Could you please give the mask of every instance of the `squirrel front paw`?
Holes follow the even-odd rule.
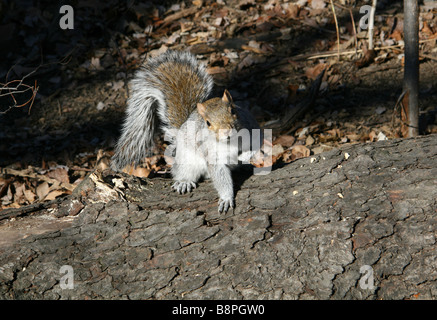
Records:
[[[182,194],[190,192],[194,189],[196,188],[196,183],[191,181],[192,182],[176,181],[172,186],[172,188],[178,192],[180,194]]]
[[[229,198],[223,199],[225,198],[220,198],[218,205],[218,210],[221,214],[221,212],[225,212],[226,213],[229,209],[230,208],[234,208],[234,200],[233,198]]]

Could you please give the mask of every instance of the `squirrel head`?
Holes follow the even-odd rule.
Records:
[[[202,103],[197,103],[197,110],[199,114],[205,122],[207,128],[215,134],[217,141],[228,139],[232,134],[233,129],[235,129],[238,121],[236,106],[234,104],[231,96],[228,90],[225,90],[222,98],[213,98]]]

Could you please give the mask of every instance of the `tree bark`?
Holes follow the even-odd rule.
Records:
[[[437,135],[346,146],[340,149],[297,160],[274,170],[267,176],[251,176],[251,170],[235,172],[236,209],[223,215],[217,212],[217,195],[210,182],[202,182],[192,194],[182,196],[170,191],[171,179],[140,179],[107,171],[102,174],[95,172],[69,197],[51,207],[23,216],[0,220],[0,299],[437,299]],[[67,283],[68,269],[74,273]]]

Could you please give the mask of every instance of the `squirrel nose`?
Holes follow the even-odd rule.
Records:
[[[222,140],[229,139],[232,133],[232,129],[220,129],[218,133],[219,139]]]

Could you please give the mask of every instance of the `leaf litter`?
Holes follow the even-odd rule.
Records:
[[[280,0],[258,1],[252,0],[182,1],[169,5],[154,1],[137,3],[108,0],[83,2],[73,6],[82,23],[72,32],[44,26],[57,24],[59,9],[56,4],[38,5],[38,1],[30,1],[28,6],[17,6],[13,3],[5,4],[5,13],[0,19],[0,31],[6,36],[1,40],[5,53],[0,66],[0,78],[3,85],[38,70],[22,82],[30,86],[38,79],[38,89],[32,109],[25,103],[30,97],[14,95],[20,108],[9,108],[11,96],[1,97],[0,132],[0,209],[14,208],[67,195],[95,168],[107,169],[118,135],[129,90],[128,81],[136,68],[149,56],[156,56],[168,50],[191,50],[215,79],[217,96],[225,88],[229,88],[237,104],[250,110],[264,129],[284,115],[285,110],[295,107],[305,98],[314,79],[325,69],[320,93],[311,109],[293,122],[292,130],[276,133],[273,138],[271,164],[286,163],[323,152],[345,144],[371,142],[402,137],[400,111],[394,107],[402,87],[403,49],[403,19],[402,2],[378,1],[374,33],[375,51],[367,50],[367,31],[359,29],[360,9],[367,1],[334,0],[335,12],[339,20],[336,27],[330,2],[322,0],[285,1]],[[422,113],[436,113],[437,8],[425,4],[420,7],[420,43],[422,94]],[[168,176],[172,161],[164,155],[166,145],[162,135],[157,135],[154,156],[146,158],[140,166],[125,168],[124,172],[142,177]],[[437,122],[431,119],[427,123],[424,133],[437,133]],[[27,17],[21,26],[17,17]]]

